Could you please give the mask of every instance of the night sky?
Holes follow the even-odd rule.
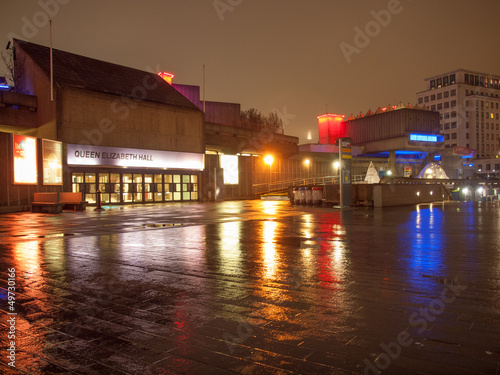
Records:
[[[49,28],[46,15],[52,12],[54,48],[144,70],[149,67],[175,74],[174,82],[201,86],[203,81],[203,64],[206,65],[206,100],[241,103],[243,110],[253,107],[266,114],[276,109],[284,121],[286,134],[298,136],[305,143],[308,129],[313,132],[313,141],[317,141],[317,115],[330,112],[348,115],[400,102],[416,104],[416,93],[425,89],[423,78],[461,68],[500,75],[500,0],[378,0],[374,1],[346,0],[144,0],[140,1],[66,0],[43,0],[37,1],[0,0],[0,48],[6,48],[9,32],[25,40],[49,46]],[[359,36],[357,29],[372,35],[365,38]],[[48,4],[45,11],[40,4]],[[5,70],[1,63],[0,72]]]

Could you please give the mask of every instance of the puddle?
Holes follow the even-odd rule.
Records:
[[[39,235],[29,234],[21,234],[13,235],[10,237],[22,238],[26,238],[30,239],[35,238],[54,238],[70,236],[74,236],[76,234],[72,233],[56,233],[54,234]]]
[[[152,228],[156,228],[171,227],[180,226],[184,224],[180,223],[174,223],[156,224],[150,224],[146,223],[148,224],[143,224],[139,227],[135,227],[134,229]]]

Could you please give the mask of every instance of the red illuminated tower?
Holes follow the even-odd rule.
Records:
[[[329,113],[322,115],[318,116],[319,138],[319,144],[335,144],[335,141],[343,136],[342,124],[344,120],[345,115],[330,114]]]

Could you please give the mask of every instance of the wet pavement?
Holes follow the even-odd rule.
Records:
[[[60,215],[23,213],[0,215],[0,339],[0,374],[377,374],[500,374],[500,207],[492,203],[451,203],[378,209],[366,208],[343,210],[318,207],[293,207],[287,202],[238,201],[230,202],[117,207],[97,214],[91,207],[85,212],[66,211]],[[8,285],[15,287],[15,295],[8,294]]]

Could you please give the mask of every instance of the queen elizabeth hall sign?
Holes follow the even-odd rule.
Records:
[[[158,168],[204,170],[204,154],[181,152],[136,149],[128,148],[107,147],[88,145],[67,144],[67,165],[97,166],[135,167],[142,168]]]

